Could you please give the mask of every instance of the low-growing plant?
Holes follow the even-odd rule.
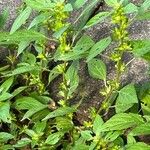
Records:
[[[150,61],[150,39],[136,40],[130,38],[128,28],[136,20],[150,20],[150,5],[149,0],[145,0],[141,5],[137,6],[127,0],[94,0],[87,5],[85,0],[24,0],[20,8],[18,16],[15,20],[9,32],[5,30],[5,24],[9,12],[5,11],[0,15],[0,45],[9,51],[4,64],[1,64],[0,73],[0,145],[0,149],[4,150],[11,149],[40,149],[50,150],[48,149],[78,150],[150,150],[150,146],[138,138],[141,136],[150,135],[150,82],[139,86],[132,83],[123,86],[121,79],[122,75],[125,74],[129,64],[136,58],[140,58]],[[82,61],[86,61],[89,74],[94,80],[103,80],[103,86],[100,90],[100,102],[103,101],[97,108],[89,108],[89,117],[82,123],[78,121],[76,114],[85,97],[85,93],[81,93],[81,99],[76,103],[73,102],[77,89],[80,85],[79,69]],[[110,21],[112,34],[96,42],[84,32],[89,28],[105,21]],[[115,75],[110,79],[107,72],[107,65],[98,55],[108,59],[111,62],[113,62]],[[104,4],[109,8],[105,11],[95,13],[95,7],[95,6]],[[69,18],[73,17],[72,12],[83,7],[79,16],[70,23]],[[133,59],[127,62],[124,61],[123,57],[125,53],[129,53],[133,55]],[[54,83],[58,90],[57,95],[53,96],[53,92],[49,88],[53,89]],[[112,52],[108,55],[102,54],[109,46]],[[112,108],[114,111],[109,112]],[[34,17],[30,17],[32,13]]]

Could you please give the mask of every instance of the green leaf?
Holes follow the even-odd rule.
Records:
[[[32,142],[29,138],[22,138],[21,140],[17,141],[17,143],[13,146],[16,148],[20,148],[25,146]]]
[[[3,92],[0,96],[0,102],[3,101],[7,100],[13,96],[12,94],[5,92]]]
[[[43,1],[39,0],[24,0],[27,5],[34,9],[38,11],[47,11],[45,10],[49,11],[47,10],[53,10],[51,9],[55,6],[54,3],[50,2],[52,1],[46,0],[41,0]]]
[[[106,37],[108,38],[105,38],[96,43],[91,49],[87,58],[87,63],[89,61],[102,52],[109,46],[111,42],[111,38],[110,37]]]
[[[28,30],[37,25],[41,23],[42,23],[47,20],[50,15],[49,13],[41,13],[41,14],[35,17],[31,23],[28,28]]]
[[[69,98],[76,89],[78,87],[79,81],[78,71],[79,67],[79,62],[78,61],[74,61],[71,65],[67,71],[65,75],[66,80],[67,80],[69,88],[68,86],[69,93],[68,91],[68,96]]]
[[[17,56],[19,56],[25,49],[30,43],[30,41],[23,41],[19,43],[18,48]]]
[[[35,66],[28,65],[26,66],[22,66],[15,69],[8,74],[4,75],[7,76],[9,76],[7,77],[17,75],[29,72],[37,70],[39,70],[39,67]]]
[[[20,87],[16,89],[11,93],[13,98],[14,97],[16,96],[26,89],[27,89],[27,86],[23,86],[21,87]]]
[[[90,19],[84,27],[83,29],[86,29],[99,23],[104,21],[104,19],[108,17],[111,13],[109,12],[99,12],[99,13]]]
[[[44,36],[46,35],[44,35],[38,32],[31,30],[19,30],[12,34],[9,34],[9,32],[0,32],[0,44],[17,44],[23,41],[30,41],[30,42],[38,40],[45,40],[48,38]]]
[[[26,7],[20,14],[16,19],[14,22],[10,31],[10,34],[14,33],[14,32],[22,26],[29,17],[32,11],[33,10],[29,7]]]
[[[77,41],[77,42],[75,46],[74,48],[73,46],[73,51],[85,51],[91,48],[95,43],[90,36],[84,35]]]
[[[100,132],[100,129],[102,125],[104,122],[100,115],[96,115],[93,125],[93,131],[97,136]]]
[[[136,143],[136,141],[134,137],[130,134],[128,134],[127,137],[127,142],[128,144],[132,144]]]
[[[89,146],[85,144],[81,143],[82,144],[76,144],[73,148],[73,150],[89,150]]]
[[[136,103],[138,103],[138,100],[136,92],[133,84],[130,84],[124,87],[119,91],[119,95],[116,101],[116,106],[115,104],[116,110],[117,113],[124,112],[130,108]]]
[[[81,131],[81,135],[83,138],[84,139],[88,141],[89,141],[93,138],[91,134],[93,133],[89,130],[84,130],[86,131]]]
[[[10,106],[9,102],[1,102],[0,105],[0,121],[2,121],[6,123],[11,123],[11,117],[9,112],[10,110]]]
[[[118,4],[118,0],[104,0],[108,6],[114,7],[115,6]]]
[[[138,143],[126,145],[126,150],[150,150],[150,146],[142,142],[136,142]]]
[[[25,128],[24,133],[26,133],[28,136],[32,137],[36,137],[38,135],[34,132],[36,131],[30,130],[32,129]]]
[[[85,35],[83,35],[76,44],[70,52],[63,54],[59,51],[56,52],[54,58],[56,60],[62,60],[67,61],[72,60],[76,60],[80,58],[82,58],[86,51],[90,49],[95,43],[94,42],[89,36]]]
[[[41,103],[37,100],[31,97],[23,97],[18,99],[17,98],[15,105],[16,109],[21,110],[28,110],[25,114],[23,118],[21,119],[23,120],[30,117],[37,112],[46,108],[47,108],[47,105],[45,105]]]
[[[43,122],[39,121],[35,123],[34,130],[37,132],[35,133],[39,133],[39,134],[43,132],[46,127],[47,123],[46,121],[41,121]]]
[[[144,114],[145,115],[150,115],[150,107],[147,106],[143,104],[141,104],[142,111]]]
[[[147,12],[142,13],[137,16],[137,20],[150,20],[150,11],[145,11]]]
[[[150,4],[149,0],[145,0],[143,4],[142,3],[141,8],[145,11],[149,9],[150,8]]]
[[[144,124],[142,124],[133,129],[129,134],[133,136],[146,135],[150,135],[150,123],[148,122]]]
[[[107,133],[105,137],[106,140],[110,142],[113,142],[122,134],[124,133],[121,131],[111,131]]]
[[[136,126],[144,123],[143,119],[140,115],[136,114],[128,113],[120,113],[118,114],[117,114],[112,117],[102,125],[101,130],[102,131],[110,131],[117,130],[121,130]]]
[[[80,16],[76,19],[75,23],[79,21],[80,19],[80,23],[76,26],[76,30],[79,31],[81,31],[84,26],[87,22],[90,16],[94,10],[96,5],[99,1],[100,0],[93,0],[89,5],[88,4],[86,8],[85,6],[85,9],[81,12]]]
[[[76,110],[74,107],[61,107],[57,109],[52,112],[51,112],[42,120],[45,121],[43,120],[48,120],[48,119],[56,117],[63,116],[70,114],[77,111]]]
[[[63,117],[65,116],[61,117],[56,117],[56,127],[58,131],[60,130],[67,131],[67,132],[72,129],[73,129],[74,125],[73,127],[73,123],[71,119],[67,117]]]
[[[13,83],[14,79],[14,77],[11,77],[7,79],[0,87],[1,91],[5,93],[6,92],[7,92]]]
[[[73,11],[73,8],[71,4],[69,3],[67,3],[64,7],[64,11],[68,12]]]
[[[124,7],[124,10],[126,14],[128,14],[138,12],[138,7],[132,3],[130,3]]]
[[[58,30],[58,31],[53,34],[53,37],[56,37],[54,38],[59,39],[64,32],[68,29],[70,24],[69,24],[65,26],[64,26]]]
[[[10,66],[11,65],[5,65],[7,66],[0,67],[0,72],[6,71]]]
[[[7,142],[9,140],[14,138],[14,136],[9,133],[5,132],[0,132],[0,142]]]
[[[88,69],[89,73],[92,77],[97,79],[106,80],[106,67],[104,63],[102,63],[104,62],[100,60],[93,58],[95,59],[93,59],[88,62]]]
[[[143,54],[148,54],[146,53],[150,52],[150,40],[136,40],[131,42],[134,44],[132,44],[133,46],[133,54],[137,57],[141,57],[145,55]]]
[[[73,7],[76,9],[78,9],[82,7],[87,1],[88,0],[75,0],[74,4],[73,2]]]
[[[63,137],[64,133],[62,132],[57,132],[55,133],[54,133],[48,136],[48,137],[45,142],[45,143],[50,145],[54,145]]]
[[[59,75],[63,73],[64,68],[64,64],[60,64],[56,66],[50,71],[48,82],[49,83]]]

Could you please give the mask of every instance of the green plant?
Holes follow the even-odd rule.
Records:
[[[150,15],[150,7],[149,0],[144,1],[140,6],[137,6],[127,0],[105,0],[105,3],[110,7],[110,11],[100,12],[93,16],[92,15],[95,6],[102,1],[98,0],[92,1],[82,12],[78,18],[71,24],[68,20],[72,11],[80,8],[87,2],[84,0],[25,0],[18,15],[11,28],[10,32],[4,31],[0,32],[0,44],[9,50],[9,54],[6,59],[7,63],[1,66],[0,71],[1,86],[0,87],[0,121],[1,125],[0,138],[0,149],[49,149],[80,150],[124,150],[122,149],[131,150],[149,150],[150,146],[136,138],[142,135],[150,135],[150,84],[148,83],[142,86],[138,87],[132,83],[127,85],[123,86],[121,82],[121,76],[127,69],[132,60],[126,63],[123,60],[124,53],[131,53],[136,57],[140,57],[150,62],[149,39],[145,40],[133,40],[129,38],[127,29],[132,22],[138,19],[141,20],[149,19]],[[91,107],[89,119],[82,124],[76,123],[75,115],[83,101],[85,95],[81,92],[81,100],[76,104],[72,104],[76,90],[80,85],[79,69],[81,64],[80,59],[86,60],[88,68],[89,75],[95,79],[102,80],[104,84],[102,89],[100,89],[100,94],[104,98],[98,109]],[[83,33],[89,28],[101,22],[111,19],[112,26],[112,36],[106,37],[96,42],[89,36]],[[115,64],[115,70],[116,74],[114,78],[110,80],[107,76],[107,67],[104,62],[96,57],[100,54],[112,43],[115,43],[115,47],[110,56],[105,56]],[[57,99],[51,97],[52,94],[49,88],[56,78],[60,78]],[[4,11],[0,17],[0,27],[3,31],[4,25],[8,14]],[[36,11],[36,15],[31,21],[29,18],[33,10]],[[115,112],[109,117],[109,108],[114,108]],[[127,16],[132,13],[131,17]],[[107,114],[108,118],[104,118]]]

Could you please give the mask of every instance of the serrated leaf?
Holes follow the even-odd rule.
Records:
[[[55,133],[54,133],[48,136],[48,137],[45,142],[46,144],[53,145],[55,144],[63,137],[64,133],[62,132],[57,132]]]
[[[136,142],[138,143],[126,145],[126,150],[150,150],[150,146],[142,142]]]
[[[117,113],[124,112],[130,108],[136,103],[138,103],[138,100],[136,92],[133,84],[130,84],[124,87],[119,91],[119,95],[116,101],[116,106],[115,104],[116,111]]]
[[[90,60],[88,63],[88,69],[89,73],[91,76],[92,77],[96,79],[106,80],[106,65],[102,62],[104,61],[99,60],[94,58],[95,59]]]
[[[29,138],[22,138],[21,140],[17,141],[18,142],[14,145],[13,146],[13,147],[18,148],[24,147],[25,146],[32,142]]]
[[[104,19],[105,19],[112,13],[108,12],[99,12],[99,13],[89,20],[86,25],[85,25],[83,29],[86,29],[95,25],[99,23],[104,21]]]
[[[18,99],[17,98],[15,105],[16,109],[21,110],[28,110],[25,114],[23,118],[21,119],[23,120],[30,117],[37,112],[46,108],[47,108],[47,105],[45,105],[41,103],[37,100],[31,97],[23,97]]]
[[[144,123],[144,122],[143,118],[139,115],[138,114],[126,113],[120,113],[118,114],[117,114],[112,117],[102,125],[101,130],[102,131],[108,131],[119,130],[128,129],[128,128],[136,126]]]
[[[110,37],[106,37],[108,38],[105,38],[96,43],[91,49],[87,58],[87,63],[89,61],[102,52],[109,46],[111,42],[111,38]]]
[[[15,137],[11,134],[6,132],[0,132],[0,142],[7,142],[9,140],[14,138]]]
[[[51,118],[62,116],[75,112],[77,110],[73,107],[61,107],[57,109],[52,112],[51,112],[43,119],[44,120],[42,121],[47,120]]]
[[[0,105],[0,121],[2,121],[6,123],[11,123],[11,117],[9,112],[10,110],[10,106],[9,102],[1,102]]]
[[[33,10],[29,7],[26,7],[20,14],[16,19],[14,22],[10,31],[10,35],[11,34],[13,33],[21,27],[29,17],[32,11]]]
[[[150,123],[148,122],[144,124],[142,124],[133,129],[129,134],[133,136],[147,135],[150,135]]]

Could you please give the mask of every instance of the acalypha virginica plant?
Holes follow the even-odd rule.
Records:
[[[123,74],[126,74],[128,67],[134,59],[138,58],[145,59],[150,64],[150,39],[132,39],[128,29],[137,20],[141,21],[150,19],[150,0],[144,0],[141,4],[136,5],[128,0],[94,0],[87,2],[87,0],[23,0],[18,12],[18,16],[13,23],[9,32],[5,28],[5,24],[8,18],[8,10],[4,10],[0,16],[0,41],[1,49],[5,48],[8,53],[7,57],[0,61],[4,62],[0,66],[0,150],[15,150],[19,149],[44,150],[150,150],[150,146],[147,139],[150,134],[150,82],[147,82],[140,86],[133,83],[123,84],[121,78]],[[84,111],[79,108],[84,102],[84,97],[88,98],[85,92],[81,92],[77,88],[82,88],[81,79],[79,70],[83,62],[87,64],[88,75],[99,82],[103,83],[103,86],[99,87],[99,106],[95,107],[90,107],[88,114],[88,118],[84,118],[81,122],[78,115],[78,111]],[[86,34],[86,31],[97,24],[107,22],[111,25],[111,33],[110,35],[96,41]],[[111,80],[108,76],[108,67],[104,61],[106,59],[114,65],[114,74]],[[124,61],[123,56],[128,53],[133,56],[128,62]],[[100,5],[105,5],[105,11],[95,11],[95,8]],[[79,16],[74,18],[73,12],[79,10]],[[78,92],[80,98],[79,101],[75,100],[75,96]],[[111,53],[107,54],[104,53],[107,48],[111,49]],[[149,74],[149,69],[146,73]]]

